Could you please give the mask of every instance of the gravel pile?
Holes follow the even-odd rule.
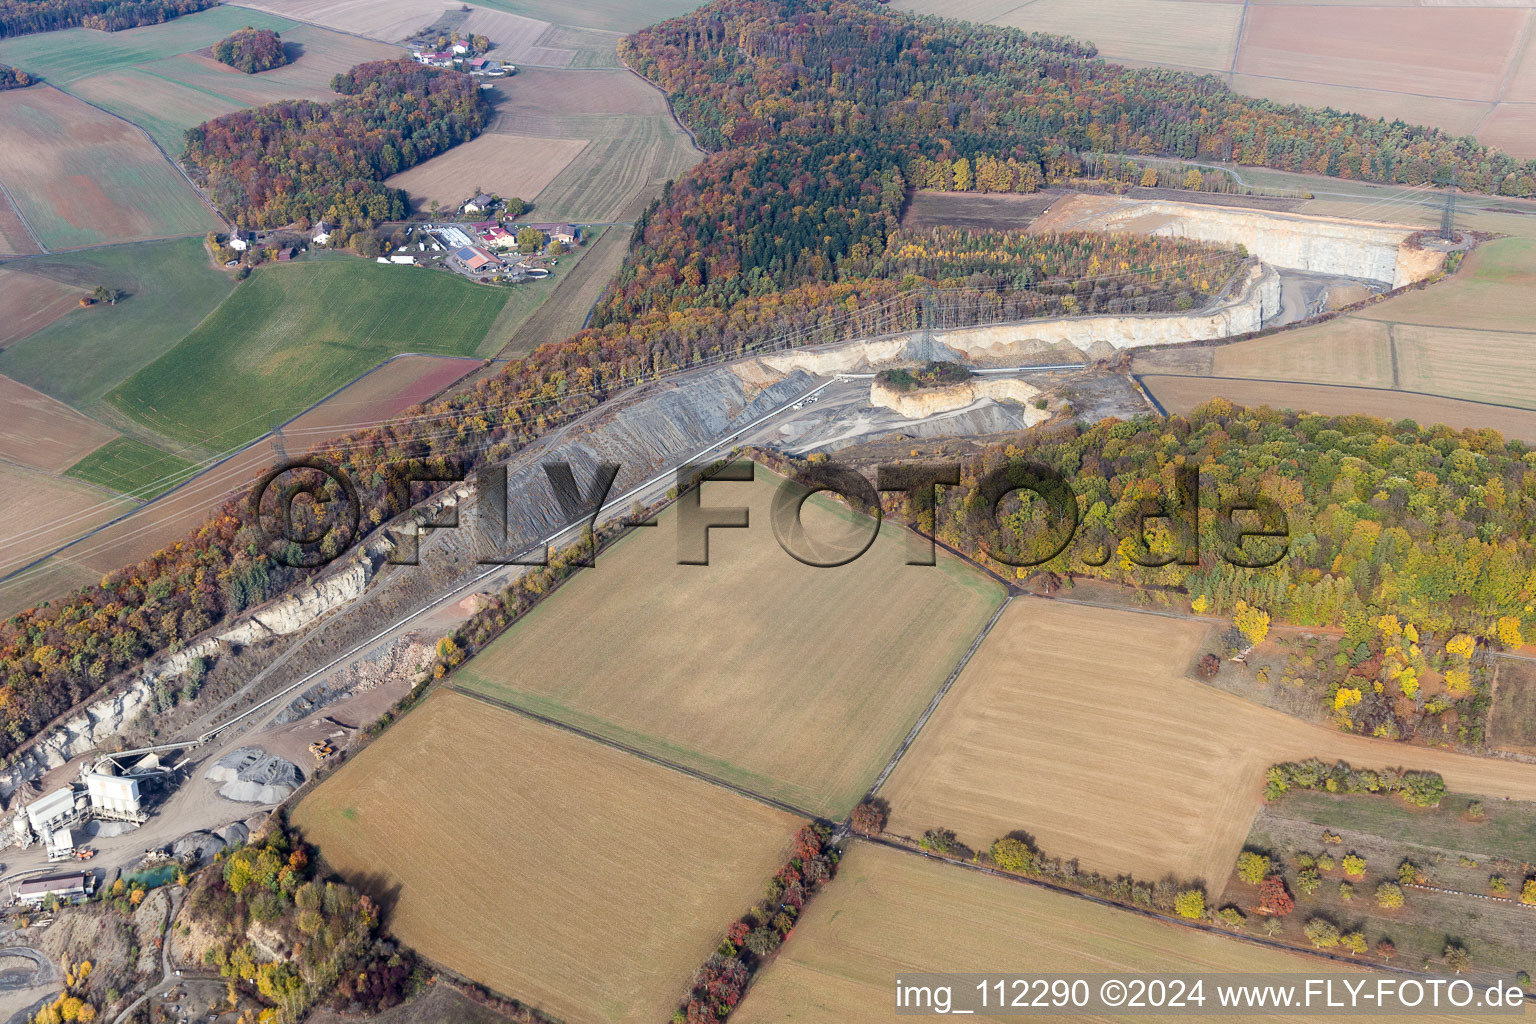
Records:
[[[287,798],[305,780],[302,771],[291,762],[268,754],[260,747],[243,747],[216,761],[205,773],[206,779],[221,784],[218,791],[221,796],[234,801],[267,804],[276,804]]]

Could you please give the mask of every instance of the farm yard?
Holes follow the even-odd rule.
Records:
[[[893,850],[856,842],[840,863],[838,877],[811,904],[777,956],[756,981],[731,1019],[739,1024],[763,1024],[787,1020],[834,1020],[851,1024],[891,1020],[893,978],[904,972],[1121,972],[1300,973],[1320,966],[1309,958],[1167,924]],[[1104,1017],[1053,1015],[1050,1021],[1099,1021]],[[971,1019],[1005,1021],[1018,1017],[977,1015]],[[1249,1018],[1211,1015],[1212,1021],[1237,1021]],[[1348,970],[1342,965],[1327,965],[1328,972]]]
[[[800,820],[735,794],[452,692],[439,692],[410,713],[297,805],[292,817],[329,866],[387,896],[392,934],[433,960],[572,1024],[662,1020],[669,1015],[696,969],[783,859]]]
[[[759,466],[755,484],[708,483],[703,494],[704,505],[746,505],[753,529],[713,533],[708,567],[677,564],[675,513],[663,513],[660,529],[635,531],[474,658],[457,676],[459,686],[619,741],[818,814],[838,818],[856,803],[1001,600],[1000,585],[942,553],[936,568],[908,566],[907,559],[927,553],[916,537],[887,523],[867,554],[835,570],[807,567],[781,550],[769,525],[771,500],[784,482]],[[807,501],[805,519],[810,536],[843,536],[867,522],[819,497]],[[718,639],[682,644],[681,637]]]
[[[1264,773],[1271,764],[1314,757],[1372,767],[1395,765],[1440,772],[1451,789],[1491,797],[1536,800],[1536,766],[1371,740],[1310,724],[1196,681],[1185,674],[1204,650],[1208,624],[1148,614],[1021,597],[1009,607],[880,793],[891,804],[890,832],[916,837],[929,828],[954,828],[962,842],[978,850],[1018,828],[1031,833],[1050,856],[1079,859],[1087,869],[1154,880],[1167,873],[1217,886],[1228,875],[1258,804]]]
[[[508,297],[508,290],[477,285],[456,276],[342,258],[261,268],[171,350],[124,382],[107,397],[111,404],[146,427],[185,444],[214,452],[244,444],[318,401],[382,361],[403,352],[464,356],[473,355]]]
[[[419,209],[426,209],[433,201],[450,210],[458,206],[467,194],[484,191],[503,196],[534,197],[559,176],[588,144],[580,139],[539,138],[497,133],[487,133],[386,180],[387,185],[405,190]]]
[[[57,581],[89,582],[114,569],[143,558],[188,533],[231,494],[244,489],[275,461],[276,449],[261,443],[239,451],[176,489],[77,544],[23,576],[0,581],[0,615],[58,595]],[[479,360],[433,356],[405,356],[391,360],[283,426],[284,436],[293,448],[306,448],[355,430],[358,424],[377,423],[432,397],[480,365]],[[71,531],[32,535],[17,543],[22,563],[40,559],[85,531],[81,527]]]
[[[897,5],[915,12],[1063,34],[1094,42],[1105,59],[1135,66],[1150,64],[1218,74],[1237,91],[1286,103],[1300,103],[1434,125],[1456,135],[1471,135],[1522,158],[1536,156],[1531,104],[1536,101],[1536,61],[1527,42],[1532,27],[1527,8],[1509,3],[1313,3],[1300,0],[1257,0],[1251,4],[1202,0],[1038,0],[1021,6],[1011,0],[896,0]]]
[[[186,235],[211,229],[219,223],[190,186],[138,129],[48,85],[0,92],[0,178],[22,217],[48,248],[58,249]],[[67,133],[55,129],[65,123],[71,127]]]

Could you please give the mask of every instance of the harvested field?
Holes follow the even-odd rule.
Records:
[[[7,377],[0,376],[0,406],[6,413],[5,431],[0,432],[0,459],[49,472],[61,471],[118,435],[115,431],[82,415],[64,404]]]
[[[1494,101],[1520,36],[1526,12],[1510,8],[1389,8],[1290,6],[1257,6],[1249,9],[1235,68],[1236,72],[1341,86],[1394,91],[1463,100]]]
[[[459,685],[633,746],[828,817],[838,818],[856,803],[1003,597],[999,584],[942,552],[934,568],[904,564],[927,553],[914,535],[887,524],[867,554],[835,570],[808,567],[781,550],[769,525],[770,504],[784,481],[758,466],[756,484],[711,482],[704,487],[704,504],[749,506],[753,530],[714,533],[708,567],[678,564],[675,511],[662,514],[660,530],[637,530],[469,662],[458,675]],[[806,503],[806,529],[811,537],[862,535],[869,521],[818,497]]]
[[[445,10],[458,5],[444,0],[242,0],[239,6],[335,30],[389,42],[396,42],[407,38],[438,19]]]
[[[45,551],[77,534],[103,522],[132,507],[132,503],[90,485],[0,461],[0,521],[5,524],[0,530],[0,574],[9,573],[31,561],[37,551]]]
[[[0,256],[9,255],[30,255],[41,251],[8,197],[0,194]]]
[[[1520,159],[1530,159],[1536,156],[1536,103],[1515,104],[1501,102],[1475,132],[1479,140],[1489,145],[1497,147]]]
[[[50,325],[0,350],[0,372],[79,408],[96,401],[121,382],[168,351],[217,306],[235,286],[228,276],[212,267],[200,237],[47,256],[26,261],[26,273],[44,276],[87,291],[99,284],[119,288],[127,296],[115,305],[102,304],[72,311]]]
[[[976,972],[988,965],[1025,964],[1033,972],[1254,972],[1296,974],[1321,969],[1315,960],[1153,920],[893,850],[855,842],[840,865],[838,878],[813,902],[773,962],[756,981],[731,1019],[743,1024],[786,1021],[884,1024],[893,1018],[892,978],[904,971]],[[1055,1022],[1174,1019],[1170,1017],[1095,1017],[1062,1015],[1043,1018]],[[1246,1021],[1252,1017],[1212,1015],[1209,1021]],[[977,1017],[972,1020],[1018,1021],[1017,1016]],[[1347,969],[1340,965],[1327,965],[1329,973]]]
[[[534,216],[541,220],[565,220],[582,223],[632,219],[660,190],[665,181],[682,174],[702,157],[668,114],[661,93],[629,71],[580,71],[532,70],[495,82],[497,115],[490,129],[494,133],[566,140],[577,137],[591,141],[535,198]]]
[[[1458,330],[1400,324],[1393,327],[1400,386],[1405,389],[1526,408],[1536,408],[1536,333],[1511,333]]]
[[[1264,771],[1276,762],[1314,757],[1373,767],[1397,765],[1440,771],[1451,790],[1496,798],[1536,799],[1536,765],[1499,761],[1363,738],[1307,723],[1188,678],[1185,673],[1204,650],[1207,622],[1027,598],[1012,603],[881,792],[892,806],[891,832],[915,837],[931,827],[954,828],[962,842],[980,849],[1017,828],[1027,830],[1053,856],[1079,859],[1088,869],[1154,880],[1170,873],[1218,887],[1229,873],[1260,799]]]
[[[188,129],[213,118],[241,109],[241,103],[205,90],[195,89],[138,68],[126,68],[88,77],[71,84],[71,93],[111,112],[145,129],[167,154],[180,155],[185,149],[185,133]]]
[[[191,188],[139,129],[46,85],[0,93],[0,177],[25,218],[48,248],[63,248],[201,233],[219,224]],[[56,130],[62,124],[70,125],[68,133]]]
[[[1536,663],[1510,658],[1501,658],[1498,662],[1492,710],[1490,714],[1490,742],[1494,747],[1526,754],[1536,754]]]
[[[435,199],[447,210],[455,208],[478,189],[503,196],[516,196],[530,199],[537,195],[581,153],[588,143],[581,139],[539,138],[507,134],[487,133],[386,180],[387,185],[406,190],[418,209],[424,209]]]
[[[569,66],[576,55],[575,49],[566,49],[541,44],[553,27],[549,22],[479,6],[471,6],[469,16],[458,26],[461,35],[485,35],[493,44],[492,57],[519,65],[530,64],[557,67]]]
[[[258,270],[172,350],[124,382],[107,397],[113,405],[148,428],[188,445],[218,452],[260,437],[275,423],[290,418],[384,360],[404,352],[467,356],[475,351],[507,298],[510,289],[478,285],[450,273],[377,264],[355,258],[273,265]]]
[[[1489,102],[1480,100],[1432,97],[1403,92],[1297,80],[1261,75],[1235,74],[1232,82],[1233,88],[1243,93],[1282,102],[1334,108],[1392,120],[1400,118],[1411,123],[1431,124],[1457,135],[1471,135],[1478,125],[1495,107]]]
[[[912,195],[901,217],[901,227],[920,228],[951,226],[980,230],[1013,230],[1025,228],[1062,194],[1053,189],[1025,195],[1003,194],[952,193],[920,191]]]
[[[482,0],[481,6],[510,11],[517,14],[541,19],[560,25],[624,34],[690,12],[701,6],[700,0],[663,0],[639,5],[632,0]]]
[[[1105,57],[1204,70],[1226,71],[1230,67],[1242,12],[1241,6],[1179,0],[1038,0],[998,16],[995,23],[1035,31],[1054,32],[1091,40]]]
[[[1212,372],[1215,376],[1297,380],[1391,388],[1394,384],[1392,357],[1387,324],[1341,317],[1316,326],[1214,348]]]
[[[1440,423],[1456,428],[1492,428],[1509,437],[1536,443],[1536,416],[1527,410],[1389,390],[1274,381],[1256,381],[1228,378],[1146,374],[1141,380],[1168,412],[1184,414],[1215,397],[1224,397],[1237,404],[1299,410],[1331,415],[1364,414],[1394,421],[1409,418],[1426,425]]]
[[[695,970],[785,857],[799,820],[721,789],[451,692],[439,692],[398,723],[301,802],[292,818],[330,867],[393,894],[390,931],[433,960],[573,1024],[663,1020],[670,1015]],[[400,830],[402,810],[410,815],[411,829]]]
[[[1470,254],[1456,275],[1427,289],[1412,291],[1356,315],[1407,324],[1501,331],[1527,331],[1536,328],[1536,240],[1529,238],[1505,238],[1486,243]]]
[[[265,443],[247,448],[97,534],[69,548],[66,557],[51,557],[45,567],[18,578],[0,582],[0,608],[19,608],[60,595],[53,584],[85,571],[93,582],[107,572],[143,558],[189,533],[231,494],[246,488],[278,458],[274,449]],[[431,397],[480,364],[475,360],[446,357],[413,356],[394,359],[283,427],[288,450],[302,450],[354,430],[358,424],[377,423]],[[17,560],[29,563],[80,536],[86,528],[77,528],[27,539]],[[58,564],[66,561],[76,569],[72,575],[55,570]]]
[[[6,312],[5,320],[0,325],[0,348],[40,330],[79,306],[79,299],[88,293],[85,288],[52,279],[46,276],[9,268],[0,268],[0,309]]]

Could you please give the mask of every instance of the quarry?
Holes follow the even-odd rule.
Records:
[[[379,672],[413,674],[430,649],[419,637],[385,629],[345,655],[345,665],[372,664],[370,680],[300,674],[298,664],[274,675],[246,701],[266,717],[230,720],[159,750],[130,751],[100,771],[123,729],[152,707],[156,684],[174,683],[201,657],[272,657],[275,650],[356,619],[356,633],[372,636],[382,617],[374,605],[404,577],[383,570],[398,539],[449,508],[463,512],[458,530],[430,530],[420,536],[421,562],[438,561],[444,586],[414,614],[429,613],[435,637],[472,612],[474,594],[494,593],[525,569],[484,559],[487,552],[516,553],[573,537],[571,516],[554,497],[543,466],[566,461],[583,489],[603,462],[620,465],[599,521],[623,519],[634,505],[664,501],[678,466],[704,463],[735,447],[758,446],[800,456],[876,441],[986,439],[1064,418],[1130,417],[1152,408],[1123,370],[1122,353],[1139,348],[1212,342],[1272,330],[1433,277],[1465,239],[1448,244],[1409,227],[1260,210],[1071,194],[1054,202],[1028,229],[1144,232],[1245,246],[1249,258],[1203,307],[1178,313],[1065,317],[908,332],[823,346],[750,354],[731,362],[685,370],[615,395],[586,415],[539,438],[504,464],[505,522],[485,520],[474,478],[448,487],[288,596],[255,608],[101,694],[17,753],[0,776],[0,799],[14,823],[11,840],[26,856],[11,871],[69,853],[86,824],[121,866],[142,856],[146,841],[110,833],[136,827],[159,844],[194,846],[252,808],[278,805],[306,781],[289,745],[281,755],[255,739],[264,730],[307,728],[350,739],[358,725],[334,719],[379,684]],[[965,382],[907,392],[880,386],[878,371],[949,361],[973,371]],[[78,761],[80,775],[44,790],[40,784]],[[151,814],[150,783],[170,791]]]

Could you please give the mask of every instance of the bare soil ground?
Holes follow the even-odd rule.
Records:
[[[1371,767],[1402,766],[1441,771],[1451,789],[1493,797],[1536,799],[1536,765],[1478,758],[1437,749],[1409,748],[1309,724],[1187,678],[1186,672],[1204,650],[1205,622],[1021,597],[1010,606],[881,792],[892,806],[891,832],[915,837],[932,827],[954,828],[962,842],[980,849],[1017,828],[1027,830],[1051,856],[1076,857],[1089,869],[1155,879],[1169,872],[1217,886],[1228,876],[1260,798],[1263,772],[1275,762],[1315,757]]]
[[[292,818],[331,867],[385,895],[393,933],[425,956],[573,1024],[661,1020],[669,1015],[695,969],[783,858],[798,820],[731,793],[457,694],[442,691],[404,718],[299,804]]]
[[[336,30],[390,42],[402,40],[435,21],[451,5],[443,0],[250,0],[239,5]]]
[[[1387,324],[1342,318],[1294,333],[1283,333],[1215,348],[1212,374],[1219,376],[1309,380],[1327,383],[1389,388],[1394,384],[1392,359]],[[1148,368],[1157,361],[1157,353],[1148,352]]]
[[[0,537],[0,574],[9,572],[37,557],[36,552],[49,550],[82,531],[131,509],[133,504],[97,487],[0,461]]]
[[[770,504],[784,482],[759,466],[755,484],[712,482],[703,487],[703,504],[749,507],[751,530],[712,531],[708,566],[680,565],[676,511],[662,514],[659,528],[637,530],[460,670],[460,685],[674,760],[730,782],[836,819],[848,811],[864,792],[1003,597],[1000,585],[942,552],[937,567],[907,565],[926,548],[911,533],[886,523],[868,553],[839,569],[804,566],[780,548],[770,523]],[[811,540],[865,536],[871,521],[813,497],[803,517]]]
[[[1048,208],[1062,194],[1054,189],[1028,194],[986,194],[919,191],[912,195],[900,221],[903,227],[924,228],[938,226],[951,226],[981,230],[1007,230],[1022,229]]]
[[[1239,405],[1285,408],[1331,415],[1365,414],[1395,421],[1408,417],[1426,425],[1440,423],[1456,428],[1493,428],[1508,437],[1536,442],[1536,414],[1525,410],[1423,395],[1409,395],[1386,389],[1351,388],[1318,384],[1245,380],[1211,377],[1183,377],[1148,374],[1141,379],[1167,411],[1184,414],[1214,397],[1224,397]]]
[[[277,457],[271,442],[262,442],[209,470],[118,523],[85,540],[49,562],[64,561],[75,567],[76,572],[53,574],[41,568],[0,584],[0,609],[20,609],[59,595],[49,584],[66,578],[78,582],[81,569],[97,580],[104,573],[142,558],[186,534],[231,494],[248,487]],[[393,360],[283,428],[288,451],[301,451],[362,425],[376,423],[437,393],[478,365],[474,360],[445,357],[412,356]],[[65,523],[54,529],[31,533],[5,546],[11,567],[32,561],[131,506],[122,505],[109,515]]]
[[[44,276],[10,268],[0,268],[0,309],[5,311],[4,321],[0,323],[0,347],[27,336],[53,322],[78,306],[78,301],[88,290]]]
[[[584,139],[542,138],[496,133],[487,133],[386,180],[388,186],[405,189],[421,210],[434,200],[450,211],[474,194],[477,188],[506,197],[516,196],[530,199],[537,195],[569,165],[588,145]]]
[[[1527,754],[1536,754],[1536,663],[1512,658],[1503,658],[1499,660],[1495,682],[1494,699],[1489,722],[1490,741],[1495,747]]]
[[[41,252],[8,198],[0,196],[0,255],[20,255],[34,254]]]
[[[0,178],[46,246],[61,248],[192,234],[213,227],[217,221],[191,188],[139,129],[46,85],[0,93]],[[69,132],[57,131],[57,126],[68,124]]]
[[[777,957],[757,980],[732,1018],[746,1024],[785,1021],[854,1024],[890,1021],[893,1010],[892,979],[904,972],[975,972],[990,964],[994,970],[1045,972],[1256,972],[1294,974],[1321,969],[1314,960],[1152,920],[889,849],[856,843],[842,861],[837,879],[810,906]],[[1050,1021],[1154,1020],[1158,1017],[1052,1016]],[[1017,1017],[977,1015],[974,1020],[1017,1021]],[[1213,1015],[1206,1020],[1234,1022],[1250,1018]],[[1347,970],[1341,965],[1327,965],[1327,972]]]
[[[1040,0],[998,16],[995,23],[1036,31],[1055,32],[1092,40],[1104,54],[1131,62],[1154,63],[1202,70],[1227,71],[1237,39],[1242,7],[1180,0]]]
[[[82,415],[64,404],[8,377],[0,376],[0,407],[5,410],[5,430],[0,435],[0,460],[10,461],[49,472],[62,472],[90,452],[118,435],[116,431]]]

